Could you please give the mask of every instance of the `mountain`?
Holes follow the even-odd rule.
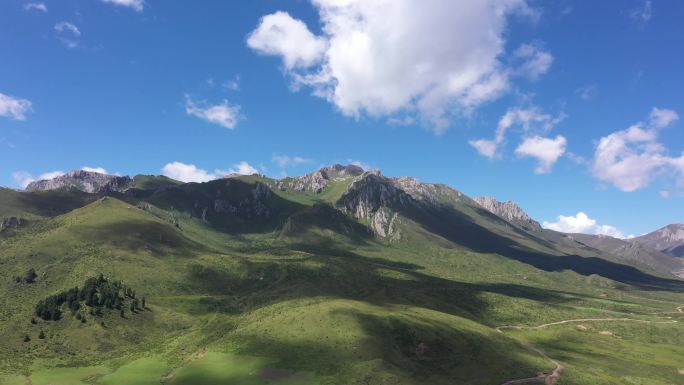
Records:
[[[684,331],[683,313],[676,308],[684,302],[684,282],[671,274],[673,267],[623,257],[632,249],[600,247],[571,235],[536,229],[520,209],[504,203],[487,207],[450,186],[363,170],[355,166],[333,165],[299,177],[273,179],[261,175],[233,176],[202,183],[185,183],[158,176],[121,177],[75,173],[27,192],[0,188],[0,384],[130,384],[381,385],[454,384],[500,384],[551,372],[562,361],[561,382],[578,385],[622,383],[625,377],[640,383],[680,384],[684,351],[674,342]]]
[[[361,167],[353,165],[348,165],[344,166],[339,164],[335,164],[328,167],[324,167],[312,173],[302,176],[281,179],[277,183],[277,188],[283,190],[291,190],[299,192],[321,193],[328,185],[336,181],[358,176],[365,172]]]
[[[684,224],[676,223],[678,224],[671,224],[655,231],[632,239],[633,242],[659,250],[664,253],[678,257],[684,257]]]
[[[619,239],[605,235],[577,234],[571,234],[572,238],[591,247],[620,257],[630,262],[648,267],[657,271],[670,272],[684,277],[684,260],[662,252],[644,243],[638,242],[631,239],[629,240]]]
[[[534,220],[521,208],[514,202],[510,201],[504,202],[497,201],[495,198],[482,196],[473,199],[484,208],[514,224],[518,225],[530,231],[541,231],[542,227],[538,222]]]
[[[106,190],[117,191],[123,191],[133,186],[133,179],[127,176],[119,176],[102,174],[97,172],[79,170],[75,170],[49,180],[41,180],[32,182],[26,187],[26,191],[70,190],[77,190],[89,193],[94,193]]]

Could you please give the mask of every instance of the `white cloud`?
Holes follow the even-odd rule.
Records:
[[[93,167],[85,166],[81,168],[81,170],[90,172],[94,172],[102,174],[108,174],[107,170],[101,167]]]
[[[670,197],[671,196],[671,192],[666,190],[663,190],[659,192],[659,194],[661,197],[666,199]]]
[[[679,119],[679,115],[675,111],[667,109],[661,109],[654,107],[650,114],[650,123],[651,127],[658,129],[664,128],[668,126],[675,121]]]
[[[365,171],[371,170],[375,168],[369,164],[363,161],[350,159],[347,159],[347,163],[351,165],[354,165],[360,167]]]
[[[565,152],[567,141],[565,137],[558,135],[555,139],[540,137],[541,136],[526,137],[520,145],[516,148],[515,153],[519,156],[536,158],[539,164],[535,169],[535,173],[541,174],[550,172],[552,167],[555,163]]]
[[[18,171],[11,174],[13,178],[22,188],[26,188],[30,183],[39,180],[46,180],[53,179],[60,176],[64,175],[64,172],[60,171],[56,171],[48,172],[42,174],[35,178],[33,176],[31,173],[24,171]]]
[[[197,168],[194,164],[187,164],[180,162],[173,162],[165,165],[162,169],[162,174],[170,178],[184,182],[205,182],[221,178],[226,174],[210,173],[205,170]]]
[[[622,191],[631,192],[648,186],[655,177],[670,172],[679,173],[681,180],[684,180],[684,153],[679,157],[671,157],[667,155],[667,148],[661,143],[657,141],[659,130],[671,124],[678,119],[678,114],[672,110],[653,108],[650,115],[648,123],[638,123],[624,130],[615,132],[600,139],[595,152],[592,168],[593,175],[601,180],[611,183]]]
[[[516,126],[526,133],[545,133],[549,131],[564,119],[566,115],[562,113],[555,117],[549,114],[542,113],[537,107],[532,107],[528,108],[513,108],[508,110],[500,119],[497,126],[494,139],[490,140],[486,139],[472,140],[468,143],[475,148],[481,155],[492,159],[500,156],[499,152],[499,148],[504,142],[507,131],[511,128]]]
[[[498,143],[494,140],[481,139],[477,140],[472,140],[468,143],[477,150],[479,154],[488,158],[493,159],[498,156]]]
[[[227,173],[227,174],[250,175],[259,173],[257,169],[248,163],[244,161],[242,161],[230,168]]]
[[[138,12],[139,12],[143,11],[145,4],[146,3],[142,0],[101,0],[102,2],[130,8]]]
[[[187,114],[193,116],[197,117],[211,123],[216,124],[229,129],[235,128],[241,116],[240,113],[240,106],[229,104],[227,100],[223,100],[222,104],[211,105],[204,101],[195,101],[191,99],[189,95],[186,95],[186,102],[185,106]]]
[[[305,24],[301,21],[293,18],[286,12],[280,11],[263,17],[258,26],[250,35],[247,40],[248,46],[257,51],[269,55],[281,56],[286,69],[292,69],[298,67],[307,67],[317,63],[322,59],[326,46],[325,38],[318,37],[311,33]]]
[[[324,98],[335,105],[344,115],[356,117],[366,113],[372,116],[389,116],[410,112],[440,132],[447,128],[454,114],[466,113],[481,104],[496,98],[509,89],[510,70],[503,64],[505,27],[509,16],[514,13],[532,17],[536,15],[523,0],[478,0],[464,1],[442,0],[311,0],[319,14],[322,32],[318,37],[301,21],[284,12],[277,12],[263,17],[247,40],[247,44],[258,53],[280,56],[295,89],[304,86],[311,87],[314,95]],[[530,70],[541,71],[547,64],[549,58],[542,54],[531,56]]]
[[[552,65],[554,58],[549,52],[544,50],[539,44],[531,44],[527,43],[521,45],[513,54],[514,58],[521,62],[517,71],[517,73],[531,80],[537,80],[542,75],[546,73]]]
[[[311,162],[311,159],[301,157],[297,156],[292,156],[275,154],[272,158],[272,161],[282,168],[282,167],[295,166]]]
[[[617,238],[626,238],[624,234],[614,226],[598,224],[596,220],[591,218],[583,212],[579,212],[574,216],[567,216],[559,215],[556,222],[550,222],[544,221],[542,225],[544,228],[566,233],[580,233],[611,236]]]
[[[31,111],[32,104],[29,100],[18,98],[0,93],[0,117],[7,117],[16,120],[25,120],[27,112]]]
[[[48,9],[45,3],[39,2],[32,2],[24,5],[24,10],[29,11],[34,10],[44,12],[48,12]]]
[[[207,182],[213,180],[222,178],[232,174],[247,175],[258,173],[258,170],[253,167],[248,163],[244,161],[238,163],[228,170],[217,169],[212,172],[199,168],[193,164],[187,164],[176,161],[165,165],[162,169],[162,174],[170,178],[184,182]]]
[[[54,29],[57,32],[58,38],[66,47],[72,49],[77,47],[79,42],[78,40],[81,36],[81,32],[78,27],[73,24],[69,22],[62,21],[55,24]]]

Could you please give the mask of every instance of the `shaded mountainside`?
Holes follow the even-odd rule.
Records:
[[[667,254],[678,257],[684,257],[684,224],[678,224],[671,224],[648,234],[638,237],[632,239],[633,242],[659,250]]]
[[[590,385],[625,376],[663,384],[679,383],[678,365],[684,360],[684,350],[672,342],[684,335],[683,323],[643,324],[598,325],[596,331],[559,326],[557,335],[524,328],[504,333],[496,326],[546,324],[564,319],[635,318],[649,322],[680,317],[675,304],[684,303],[684,284],[655,265],[620,257],[558,232],[532,230],[515,220],[525,217],[512,211],[495,213],[453,188],[406,177],[395,178],[349,166],[333,165],[303,177],[275,180],[258,175],[233,176],[204,183],[182,183],[158,176],[138,176],[116,187],[98,176],[85,193],[83,184],[43,191],[0,191],[0,289],[0,384],[123,384],[135,377],[139,384],[242,384],[339,385],[498,384],[552,370],[548,359],[529,347],[531,343],[563,359],[563,384]],[[596,350],[603,360],[586,359],[586,350],[604,347],[620,355]],[[611,329],[620,338],[598,333]]]
[[[578,241],[591,247],[613,255],[619,256],[629,262],[639,265],[646,266],[654,270],[664,272],[672,272],[684,277],[684,260],[678,258],[632,240],[625,240],[603,235],[577,234],[571,234],[571,237]]]

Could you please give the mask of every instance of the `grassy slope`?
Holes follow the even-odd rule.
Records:
[[[684,300],[681,294],[651,286],[646,290],[631,282],[622,282],[566,269],[547,271],[517,258],[455,246],[443,238],[439,243],[416,222],[407,223],[405,242],[386,244],[369,237],[352,237],[313,222],[305,231],[284,235],[274,232],[231,235],[216,231],[183,211],[140,208],[112,197],[53,218],[37,220],[27,228],[0,238],[0,334],[5,342],[0,347],[0,384],[25,383],[28,375],[33,383],[136,383],[216,383],[265,384],[273,371],[281,384],[440,383],[494,384],[552,368],[550,363],[517,342],[528,340],[565,364],[564,384],[628,383],[684,383],[684,377],[676,374],[684,353],[674,345],[684,333],[681,323],[647,327],[637,324],[591,325],[597,330],[581,332],[568,325],[535,331],[496,333],[494,326],[506,324],[537,324],[571,318],[628,317],[660,319],[649,313],[671,311]],[[49,294],[82,283],[85,277],[100,274],[123,279],[148,299],[149,310],[123,320],[116,314],[105,315],[104,326],[95,321],[80,324],[68,316],[57,322],[29,323],[34,303]],[[528,242],[495,219],[473,215],[482,225]],[[38,283],[18,286],[11,280],[33,266],[39,273]],[[297,213],[305,218],[316,198],[297,196]],[[427,360],[416,359],[415,348],[423,340],[432,351]],[[597,334],[609,326],[614,336]],[[49,338],[37,339],[38,330],[44,330]],[[20,341],[25,332],[33,338],[29,343]],[[180,227],[173,227],[170,217],[178,218]],[[667,315],[684,321],[679,313]],[[277,195],[288,200],[288,192]],[[253,370],[240,372],[245,365]]]

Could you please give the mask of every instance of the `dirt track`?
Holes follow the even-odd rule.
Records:
[[[530,344],[524,342],[522,345],[538,354],[548,360],[552,362],[555,366],[551,373],[541,373],[534,377],[508,380],[500,385],[517,385],[522,384],[537,383],[549,385],[556,385],[560,379],[563,368],[562,364],[547,355],[546,353]],[[518,330],[525,329],[539,329],[564,324],[580,322],[609,322],[613,321],[626,322],[636,322],[656,324],[669,323],[677,323],[677,320],[659,321],[655,321],[627,318],[586,318],[582,319],[571,319],[558,321],[535,326],[517,325],[509,325],[499,326],[494,329],[498,332],[502,334],[504,329],[514,329]],[[680,306],[676,308],[676,313],[684,313],[684,306]]]

